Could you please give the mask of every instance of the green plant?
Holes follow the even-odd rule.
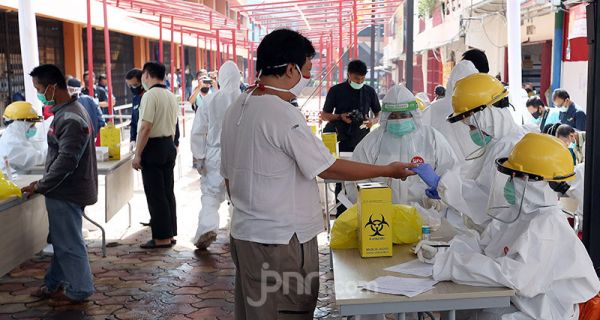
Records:
[[[419,16],[425,18],[430,18],[435,7],[437,2],[437,0],[419,0],[418,2],[417,11]]]

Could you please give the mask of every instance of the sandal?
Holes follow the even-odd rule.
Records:
[[[82,304],[87,302],[89,300],[83,299],[85,300],[75,300],[68,297],[61,291],[53,296],[48,302],[48,305],[54,307],[64,306],[71,305],[77,305]]]
[[[33,297],[43,299],[47,299],[52,298],[58,295],[59,295],[61,290],[57,290],[53,292],[49,290],[46,286],[43,285],[38,288],[34,291],[30,293],[30,296]]]
[[[146,249],[154,249],[167,248],[171,248],[173,245],[173,243],[171,242],[167,244],[160,244],[162,245],[156,244],[156,243],[154,239],[150,240],[144,244],[140,245],[141,248]]]

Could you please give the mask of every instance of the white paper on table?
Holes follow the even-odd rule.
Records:
[[[432,277],[433,273],[433,265],[422,262],[417,259],[411,261],[390,267],[383,270],[394,272],[424,277]]]
[[[409,297],[413,297],[433,289],[437,281],[426,279],[405,278],[390,276],[382,276],[384,277],[379,277],[363,286],[364,289],[371,291],[389,294],[402,295]]]

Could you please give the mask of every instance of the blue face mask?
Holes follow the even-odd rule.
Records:
[[[515,187],[514,182],[512,178],[509,178],[506,183],[504,187],[504,197],[507,202],[512,205],[515,205],[516,201],[515,192]]]
[[[36,127],[32,127],[28,129],[25,134],[26,138],[29,139],[33,138],[36,134],[37,133],[37,129]]]
[[[473,130],[471,131],[470,132],[470,136],[473,142],[478,146],[482,147],[485,145],[489,144],[492,138],[492,137],[478,130]]]
[[[396,136],[401,137],[412,132],[416,130],[415,122],[411,119],[392,119],[387,121],[386,127],[387,131]]]

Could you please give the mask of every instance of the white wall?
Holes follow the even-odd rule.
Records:
[[[485,18],[481,22],[476,20],[470,21],[465,38],[465,43],[467,46],[477,48],[484,51],[487,55],[490,68],[490,74],[495,76],[498,73],[504,74],[504,54],[507,43],[507,34],[505,18],[499,15],[493,15]]]
[[[562,88],[566,89],[574,102],[578,105],[585,109],[587,101],[588,68],[588,61],[579,61],[573,62],[567,61],[563,61],[561,79]]]

